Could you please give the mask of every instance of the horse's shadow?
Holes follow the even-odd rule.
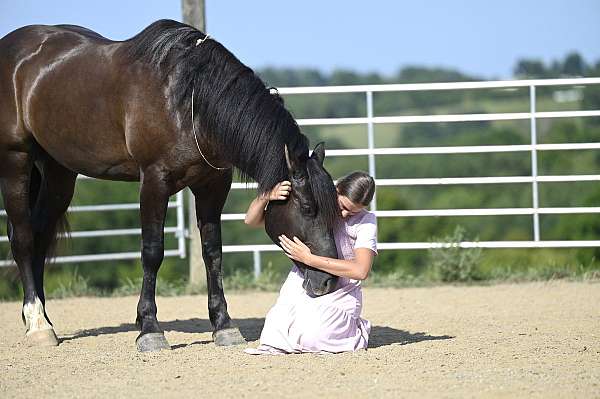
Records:
[[[431,340],[443,340],[455,338],[453,336],[445,335],[436,336],[421,332],[412,333],[408,331],[385,326],[373,326],[369,338],[369,343],[368,348],[375,348],[395,344],[406,345]],[[160,323],[161,327],[166,331],[173,331],[185,333],[198,333],[213,332],[213,327],[208,319],[191,318],[186,320],[180,320],[164,321]],[[125,332],[138,331],[136,325],[132,323],[124,323],[117,326],[110,326],[81,330],[72,335],[61,338],[61,342],[83,338],[104,335],[116,334]],[[247,341],[254,341],[258,340],[265,321],[265,318],[248,318],[244,319],[235,319],[235,323],[239,328],[241,333]],[[189,344],[182,344],[174,345],[173,350],[192,345],[211,343],[213,341],[196,341]]]
[[[425,332],[415,332],[413,333],[405,330],[401,330],[385,326],[373,326],[369,338],[368,348],[375,348],[395,344],[405,345],[417,343],[430,340],[443,340],[452,339],[455,337],[448,335],[429,335]]]

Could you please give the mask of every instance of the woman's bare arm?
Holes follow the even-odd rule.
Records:
[[[253,227],[258,227],[264,225],[264,212],[267,205],[270,200],[284,200],[288,197],[291,190],[291,183],[288,181],[284,181],[279,183],[268,193],[259,196],[252,201],[246,213],[244,223]]]
[[[244,221],[247,225],[254,227],[260,226],[264,224],[264,212],[265,208],[269,201],[269,199],[265,196],[257,196],[251,203],[246,213]]]
[[[354,250],[355,260],[344,260],[324,257],[311,254],[311,256],[308,260],[308,265],[322,270],[334,275],[359,280],[363,280],[367,278],[371,268],[374,256],[374,252],[370,249],[366,248],[357,248]]]
[[[334,275],[359,280],[363,280],[367,278],[370,271],[375,254],[370,248],[354,248],[355,260],[346,260],[324,257],[312,254],[309,248],[300,240],[296,237],[292,240],[283,235],[279,237],[280,243],[289,258],[296,260]]]

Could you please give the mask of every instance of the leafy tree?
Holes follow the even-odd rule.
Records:
[[[569,76],[584,76],[587,68],[584,60],[578,53],[574,52],[567,55],[563,63],[562,68],[562,74]]]
[[[527,59],[523,59],[519,61],[514,69],[514,75],[518,77],[537,78],[542,78],[547,77],[548,73],[544,64],[541,60]]]

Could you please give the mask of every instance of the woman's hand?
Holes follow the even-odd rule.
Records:
[[[282,181],[275,186],[268,194],[267,198],[269,201],[274,200],[286,200],[289,195],[291,191],[291,183],[288,181]]]
[[[312,254],[308,246],[307,246],[299,239],[294,236],[292,241],[284,235],[280,235],[279,238],[281,247],[283,248],[287,256],[292,259],[303,263],[308,265],[310,261]]]

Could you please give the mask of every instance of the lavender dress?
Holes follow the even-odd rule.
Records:
[[[309,297],[302,287],[303,277],[298,268],[294,265],[283,285],[276,303],[267,314],[258,349],[248,348],[244,352],[251,354],[275,354],[313,352],[329,352],[333,353],[351,351],[366,348],[371,327],[368,321],[360,317],[362,306],[362,293],[360,281],[339,276],[336,290],[329,294],[318,297]],[[348,260],[354,259],[354,248],[369,248],[377,255],[376,241],[377,229],[375,214],[363,210],[358,214],[348,217],[334,233],[338,253],[339,257]]]

